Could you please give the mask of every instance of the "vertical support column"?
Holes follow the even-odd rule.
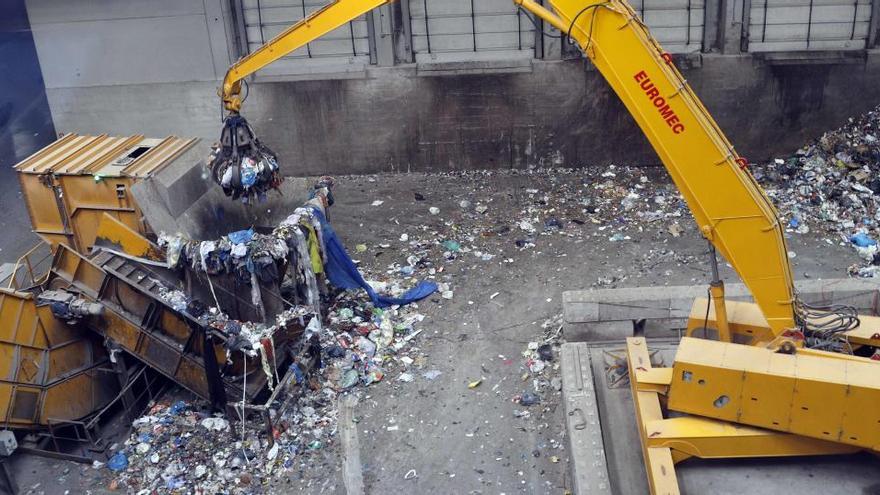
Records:
[[[209,392],[212,408],[216,411],[225,412],[227,403],[226,392],[219,371],[219,367],[214,350],[214,342],[212,337],[209,332],[191,324],[191,328],[202,335],[202,351],[203,361]]]
[[[867,41],[866,42],[866,48],[874,48],[878,46],[878,37],[880,37],[880,0],[872,0],[872,8]]]
[[[227,68],[231,65],[233,58],[231,50],[232,46],[230,40],[234,38],[234,34],[230,30],[231,23],[228,18],[231,15],[222,0],[208,0],[204,2],[205,14],[205,18],[211,50],[212,60],[215,75],[218,79],[222,79],[225,75]]]
[[[227,13],[227,22],[228,42],[231,58],[236,60],[248,54],[249,50],[242,0],[228,0],[227,8],[223,11]]]
[[[409,0],[399,0],[401,1],[392,3],[389,7],[394,14],[393,19],[395,20],[399,19],[399,25],[401,29],[396,29],[399,40],[395,45],[398,47],[397,54],[399,60],[409,63],[414,61],[413,55],[412,38],[412,23]]]
[[[709,18],[709,5],[714,2],[718,2],[715,10],[717,14],[716,21],[714,21],[716,46],[721,53],[728,54],[738,53],[747,51],[748,19],[751,1],[747,0],[740,1],[734,0],[707,0],[706,19],[707,23],[712,22]]]
[[[534,22],[535,26],[534,31],[534,58],[539,59],[545,59],[544,42],[544,23],[542,19],[537,16],[535,16],[528,12],[524,12],[520,8],[521,15],[529,16]],[[543,4],[542,0],[538,0],[538,4]]]
[[[387,4],[367,13],[368,34],[370,38],[371,54],[371,63],[381,66],[390,66],[394,65],[394,44],[392,22],[391,18],[392,14],[390,5]]]
[[[720,51],[720,39],[719,24],[721,17],[721,0],[706,0],[704,7],[704,26],[701,52],[706,53],[716,51]]]
[[[105,346],[110,356],[111,363],[121,389],[125,390],[121,397],[124,413],[129,422],[137,418],[132,416],[132,409],[136,402],[131,388],[126,389],[129,379],[129,375],[127,366],[124,360],[123,349],[119,346],[109,341],[105,341]]]

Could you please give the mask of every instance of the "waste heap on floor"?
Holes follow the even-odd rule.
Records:
[[[769,196],[773,199],[789,232],[805,234],[812,230],[830,235],[827,241],[851,244],[859,253],[866,263],[850,267],[850,273],[863,277],[873,277],[880,273],[880,259],[877,240],[880,236],[880,143],[880,106],[857,118],[852,118],[841,128],[827,132],[818,139],[806,145],[789,158],[776,160],[772,163],[755,169],[756,178],[764,184]]]
[[[160,291],[160,297],[177,311],[185,312],[227,335],[227,351],[263,356],[266,338],[275,326],[295,318],[308,322],[303,344],[317,361],[310,370],[297,358],[284,370],[273,370],[263,358],[263,370],[269,377],[270,388],[278,391],[273,402],[267,405],[273,429],[270,439],[263,416],[243,407],[244,417],[222,417],[211,412],[203,401],[166,401],[153,405],[148,413],[134,422],[129,440],[116,447],[106,467],[111,471],[110,486],[136,493],[178,491],[253,493],[290,478],[313,458],[327,455],[336,447],[336,395],[354,387],[380,382],[391,371],[403,382],[410,367],[425,366],[413,339],[423,331],[414,327],[424,319],[412,297],[425,297],[437,289],[435,284],[419,283],[415,293],[393,280],[366,282],[346,255],[325,217],[332,200],[332,179],[324,178],[315,187],[310,199],[269,234],[262,235],[249,229],[231,233],[215,241],[191,241],[179,235],[160,235],[160,244],[165,250],[169,267],[191,270],[216,282],[222,277],[233,277],[252,286],[299,286],[304,305],[287,305],[284,311],[261,322],[246,322],[229,318],[219,306],[208,306],[170,286]],[[340,290],[333,281],[345,267],[343,285],[357,278],[367,291]]]

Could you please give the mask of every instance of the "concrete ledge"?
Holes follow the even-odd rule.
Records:
[[[584,343],[565,343],[561,350],[561,362],[563,386],[562,392],[566,419],[566,435],[568,439],[573,488],[574,494],[612,494],[606,458],[600,417],[593,376],[589,346]]]
[[[566,336],[569,341],[584,341],[617,340],[633,334],[633,320],[647,320],[645,331],[648,336],[669,336],[669,329],[683,328],[690,313],[694,298],[707,296],[707,285],[691,286],[649,287],[576,291],[563,292],[563,315],[566,326]],[[862,279],[830,279],[826,280],[804,280],[796,282],[796,287],[802,300],[816,304],[844,304],[856,307],[860,313],[876,315],[880,296],[880,282]],[[743,284],[730,284],[725,286],[727,299],[753,302],[750,292]]]

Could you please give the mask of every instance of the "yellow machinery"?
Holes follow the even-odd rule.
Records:
[[[96,238],[96,231],[102,214],[108,213],[128,227],[143,234],[150,232],[130,191],[133,184],[156,173],[195,144],[198,139],[187,139],[171,136],[164,139],[152,139],[139,135],[117,137],[67,134],[15,166],[25,198],[34,232],[50,245],[64,244],[82,253],[88,253]]]
[[[55,318],[49,306],[38,304],[36,295],[27,289],[35,282],[28,272],[32,267],[28,264],[32,253],[28,253],[16,264],[9,283],[0,289],[0,420],[5,428],[37,428],[81,418],[104,407],[118,392],[119,388],[112,371],[107,352],[99,339],[84,334]]]
[[[547,0],[549,8],[532,0],[513,0],[515,4],[546,21],[579,46],[609,83],[648,138],[686,200],[704,237],[726,258],[754,296],[755,304],[727,302],[715,264],[709,298],[695,301],[687,331],[671,368],[653,368],[644,338],[630,338],[627,343],[630,380],[651,492],[667,494],[679,492],[674,464],[692,457],[717,458],[784,456],[845,453],[863,449],[880,451],[880,362],[871,359],[880,345],[880,319],[860,316],[846,308],[815,308],[799,301],[793,285],[782,228],[775,209],[689,85],[625,0]],[[89,199],[75,205],[56,189],[64,186],[65,174],[91,173],[97,190],[115,194],[119,204],[108,208],[125,228],[112,228],[121,243],[139,245],[136,207],[125,202],[123,183],[99,179],[131,175],[133,163],[113,176],[100,168],[52,168],[51,181],[39,178],[44,170],[33,164],[19,165],[25,190],[41,192],[40,206],[30,206],[35,228],[44,238],[83,250],[98,236]],[[302,20],[229,68],[219,94],[228,113],[224,136],[247,133],[243,141],[254,140],[248,125],[240,116],[242,80],[268,64],[358,16],[388,2],[384,0],[338,0]],[[112,257],[88,260],[70,250],[60,249],[52,279],[109,306],[113,315],[136,314],[149,308],[114,309],[110,286],[143,292],[120,271],[125,263]],[[185,322],[161,323],[164,340],[184,339],[183,349],[201,358],[193,360],[177,351],[150,357],[145,347],[141,359],[174,360],[176,370],[206,362],[208,341],[193,340]],[[133,330],[126,335],[137,335],[129,347],[135,354],[148,335]],[[214,395],[201,378],[188,385],[199,394]],[[193,374],[185,370],[177,379],[206,375],[207,366]],[[97,329],[107,336],[114,328]],[[41,180],[49,192],[36,188]],[[669,417],[665,411],[684,413]]]
[[[747,161],[738,155],[667,54],[625,0],[549,0],[540,4],[533,0],[512,0],[517,5],[546,21],[582,50],[615,91],[647,137],[689,205],[701,233],[713,245],[713,278],[709,289],[710,299],[697,299],[673,368],[652,368],[644,339],[634,338],[627,342],[631,383],[650,486],[654,493],[679,493],[673,464],[693,456],[711,458],[845,453],[861,449],[880,450],[880,414],[875,411],[880,399],[880,362],[871,359],[880,343],[880,319],[859,316],[847,308],[815,308],[799,301],[794,288],[783,231],[775,209],[749,171]],[[302,20],[229,69],[220,92],[225,108],[236,118],[241,106],[241,81],[245,77],[321,35],[387,1],[338,0]],[[756,303],[727,303],[714,256],[715,249],[725,257],[749,289]],[[662,408],[694,415],[666,418]],[[715,339],[693,337],[711,334]]]
[[[746,161],[740,158],[664,51],[626,1],[549,0],[552,11],[531,0],[513,0],[517,4],[543,19],[576,43],[613,88],[646,135],[690,207],[701,233],[729,262],[752,293],[755,304],[726,302],[715,264],[709,299],[695,300],[686,336],[681,342],[672,368],[652,368],[644,338],[629,338],[627,344],[629,373],[648,479],[653,494],[679,493],[674,464],[690,457],[717,458],[758,457],[845,453],[861,449],[880,450],[880,414],[875,409],[880,400],[880,362],[871,359],[880,343],[880,319],[860,316],[848,308],[815,308],[799,301],[793,287],[782,228],[774,208],[748,170]],[[693,415],[666,417],[664,409]],[[693,338],[710,332],[718,339]],[[819,346],[839,352],[811,349]]]
[[[180,289],[182,275],[165,270],[164,255],[149,239],[155,237],[131,191],[132,185],[157,173],[194,146],[196,139],[95,136],[68,134],[16,165],[34,231],[46,242],[18,260],[0,291],[0,419],[4,428],[35,429],[75,423],[104,409],[120,393],[120,386],[132,386],[119,376],[120,357],[111,360],[110,352],[124,351],[138,361],[131,363],[143,371],[143,363],[223,410],[227,396],[253,398],[266,387],[267,377],[261,370],[260,357],[226,356],[225,336],[199,319],[172,307],[161,294]],[[290,324],[272,335],[281,360],[287,346],[301,334],[301,325]],[[199,290],[199,280],[188,278],[187,289]],[[247,390],[242,390],[241,375],[248,371]],[[131,400],[122,399],[126,408],[134,405]],[[75,308],[101,308],[91,312]]]

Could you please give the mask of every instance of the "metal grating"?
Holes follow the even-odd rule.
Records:
[[[704,26],[705,10],[705,0],[630,0],[630,4],[650,30],[652,34],[668,53],[685,53],[701,51]]]
[[[872,8],[871,0],[752,0],[749,15],[748,43],[749,51],[757,52],[770,51],[821,50],[853,50],[864,49],[869,35]]]
[[[524,17],[530,14],[522,12],[509,0],[407,0],[409,4],[410,22],[412,37],[412,47],[417,60],[449,58],[448,54],[463,54],[459,59],[487,59],[473,54],[488,54],[488,58],[502,58],[506,56],[532,57],[535,44],[535,30],[529,19]]]
[[[280,59],[271,66],[263,70],[264,73],[286,73],[303,72],[302,68],[337,64],[365,65],[370,63],[370,46],[366,16],[361,16]],[[328,4],[328,0],[242,0],[242,7],[248,51],[251,53],[292,25]]]

